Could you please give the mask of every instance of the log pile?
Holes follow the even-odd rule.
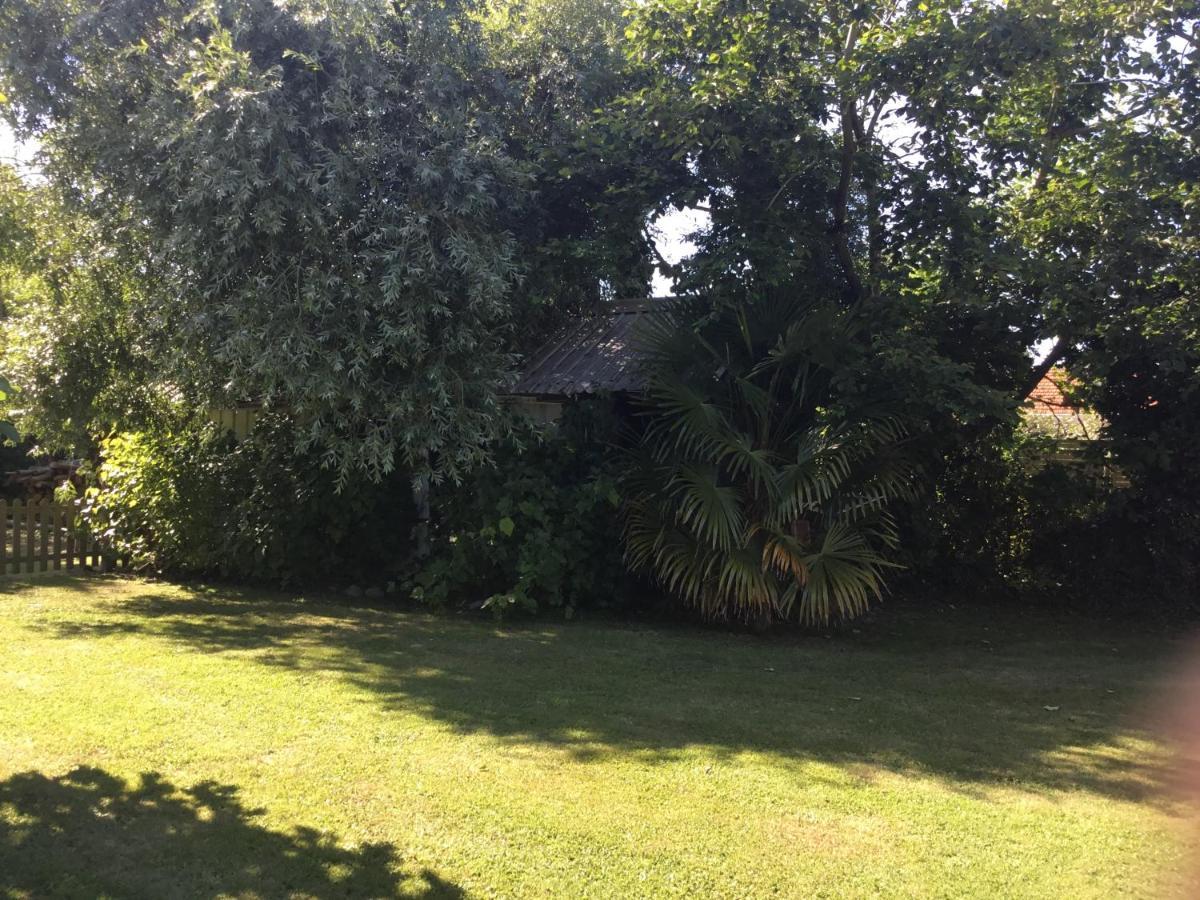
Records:
[[[56,488],[68,480],[80,491],[84,488],[82,479],[78,472],[80,462],[76,460],[54,460],[45,465],[34,466],[9,472],[4,479],[3,485],[7,496],[31,499],[52,499]]]

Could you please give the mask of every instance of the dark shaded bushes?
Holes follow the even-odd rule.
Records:
[[[367,581],[380,584],[396,573],[408,546],[413,522],[408,478],[398,474],[380,483],[353,480],[338,494],[334,479],[315,453],[296,453],[295,423],[282,416],[265,414],[245,441],[237,442],[206,421],[181,422],[168,429],[118,435],[104,442],[97,486],[89,489],[84,514],[93,529],[111,540],[114,551],[131,559],[134,565],[179,574],[212,574],[250,581],[289,585]]]
[[[1096,463],[1064,464],[1053,461],[1053,441],[1018,430],[1015,434],[966,445],[947,460],[927,501],[910,509],[909,582],[1002,597],[1017,601],[1106,613],[1174,616],[1200,611],[1200,507],[1183,491],[1158,493],[1144,482],[1127,483],[1120,473]],[[1098,458],[1102,444],[1093,449]]]
[[[440,490],[435,505],[434,549],[430,558],[417,565],[409,585],[412,598],[435,606],[456,605],[488,608],[496,614],[560,611],[569,617],[579,608],[609,608],[629,602],[631,584],[622,559],[619,513],[621,505],[617,479],[618,459],[611,449],[620,425],[611,403],[597,398],[568,404],[560,422],[543,435],[529,429],[497,450],[495,465],[480,469],[462,483]]]

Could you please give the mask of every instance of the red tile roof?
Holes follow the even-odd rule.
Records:
[[[1028,399],[1032,405],[1030,410],[1030,414],[1059,416],[1064,415],[1072,415],[1079,411],[1080,407],[1069,402],[1066,398],[1064,388],[1068,390],[1073,386],[1070,377],[1063,369],[1054,369],[1045,375],[1031,393]]]

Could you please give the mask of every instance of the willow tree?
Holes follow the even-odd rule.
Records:
[[[378,478],[399,465],[453,475],[480,459],[497,426],[496,389],[510,362],[503,342],[517,267],[508,218],[529,195],[529,175],[506,151],[476,28],[458,6],[429,2],[273,3],[262,0],[16,0],[0,9],[0,86],[10,127],[41,144],[43,176],[128,260],[141,285],[130,318],[153,353],[154,381],[195,407],[242,401],[291,412],[300,445],[318,448],[342,477],[357,470]]]

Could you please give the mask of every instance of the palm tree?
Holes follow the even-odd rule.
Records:
[[[651,574],[664,588],[709,618],[765,622],[791,620],[818,625],[861,614],[882,591],[884,570],[893,565],[884,554],[897,540],[888,504],[910,494],[914,473],[904,454],[905,423],[882,409],[848,409],[839,404],[839,387],[863,361],[862,322],[854,311],[787,298],[715,306],[696,300],[675,301],[648,317],[641,336],[649,384],[642,411],[644,427],[634,447],[626,487],[625,547],[631,567]]]

